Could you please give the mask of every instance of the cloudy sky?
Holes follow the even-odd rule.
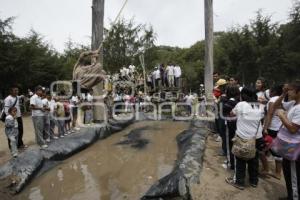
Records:
[[[17,16],[13,28],[15,33],[20,36],[26,36],[31,28],[44,36],[45,40],[52,44],[58,51],[63,51],[65,43],[69,38],[78,43],[89,44],[91,32],[91,8],[92,0],[0,0],[0,15],[1,19],[12,16]],[[124,18],[128,19],[135,18],[136,23],[152,24],[157,36],[156,45],[169,45],[174,46],[187,47],[204,38],[204,0],[129,0],[129,1],[123,13]],[[274,22],[284,23],[288,17],[288,13],[292,6],[292,0],[214,0],[214,9],[215,31],[226,30],[233,26],[246,24],[255,17],[255,13],[258,9],[262,9],[265,14],[271,15]],[[106,0],[105,5],[105,27],[114,19],[125,0]]]

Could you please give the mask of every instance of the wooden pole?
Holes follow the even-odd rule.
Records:
[[[214,68],[213,57],[213,0],[204,0],[205,4],[205,79],[205,93],[208,101],[212,101],[213,97],[212,90],[213,92],[213,72]]]
[[[102,47],[104,28],[104,6],[105,0],[93,0],[92,5],[92,39],[91,46],[92,50],[97,50],[101,45],[100,51],[100,55],[98,61],[101,65],[102,69],[103,67],[103,47]],[[98,123],[102,122],[105,118],[105,109],[101,106],[94,105],[94,122]],[[93,89],[93,93],[96,98],[95,99],[94,103],[102,103],[104,102],[102,98],[98,98],[103,95],[104,83],[102,82],[94,87]]]
[[[143,69],[144,84],[144,94],[147,95],[147,88],[146,75],[145,64],[144,59],[144,55],[143,54],[138,58],[140,58],[140,62]]]

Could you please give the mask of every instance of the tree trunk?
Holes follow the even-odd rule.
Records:
[[[92,11],[92,41],[91,46],[92,50],[97,50],[100,46],[103,41],[104,25],[104,0],[93,0]],[[102,82],[94,87],[93,90],[93,94],[95,98],[94,102],[96,105],[94,107],[94,122],[96,123],[100,123],[104,121],[105,119],[106,111],[105,113],[105,108],[102,106],[98,106],[97,104],[103,104],[104,102],[103,98],[102,98],[104,86],[104,82]],[[100,55],[98,61],[99,62],[100,62],[102,69],[103,67],[103,49],[101,46]]]
[[[205,52],[205,90],[206,96],[208,101],[211,101],[213,98],[212,92],[213,90],[213,72],[214,68],[213,57],[213,0],[204,0],[205,2]]]

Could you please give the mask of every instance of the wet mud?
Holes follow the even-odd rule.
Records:
[[[64,199],[79,200],[83,199],[102,200],[120,200],[129,199],[131,200],[140,199],[155,182],[171,172],[175,164],[177,156],[177,149],[176,136],[184,130],[188,128],[189,124],[184,122],[174,122],[170,121],[158,122],[153,121],[151,122],[142,122],[134,124],[130,126],[121,132],[111,136],[104,140],[99,141],[92,146],[64,161],[60,162],[58,166],[39,176],[28,185],[23,192],[22,192],[11,199],[24,200],[28,199],[33,200]]]

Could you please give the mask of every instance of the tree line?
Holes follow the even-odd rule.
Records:
[[[300,2],[296,0],[293,7],[289,12],[289,18],[287,22],[282,24],[272,22],[272,16],[264,15],[262,11],[258,11],[255,18],[245,25],[233,27],[227,32],[215,32],[214,51],[214,69],[225,75],[239,77],[242,83],[247,84],[253,83],[257,77],[262,76],[269,80],[271,84],[275,82],[279,83],[299,78],[300,72]],[[58,52],[38,33],[31,29],[27,37],[19,37],[14,34],[12,29],[14,17],[0,20],[0,86],[1,96],[5,95],[11,85],[18,84],[24,92],[29,88],[33,89],[38,84],[47,86],[57,80],[71,80],[73,67],[80,53],[85,50],[90,50],[89,46],[77,44],[71,40],[66,42],[64,52]],[[122,19],[117,24],[111,25],[111,29],[105,29],[103,49],[104,59],[104,69],[110,73],[116,73],[121,67],[133,64],[140,70],[139,56],[144,53],[146,69],[149,73],[158,64],[178,64],[182,67],[186,90],[197,90],[204,79],[204,63],[205,45],[203,40],[197,42],[189,48],[184,48],[155,45],[156,35],[152,27],[141,24],[136,24],[133,19],[129,20]]]

